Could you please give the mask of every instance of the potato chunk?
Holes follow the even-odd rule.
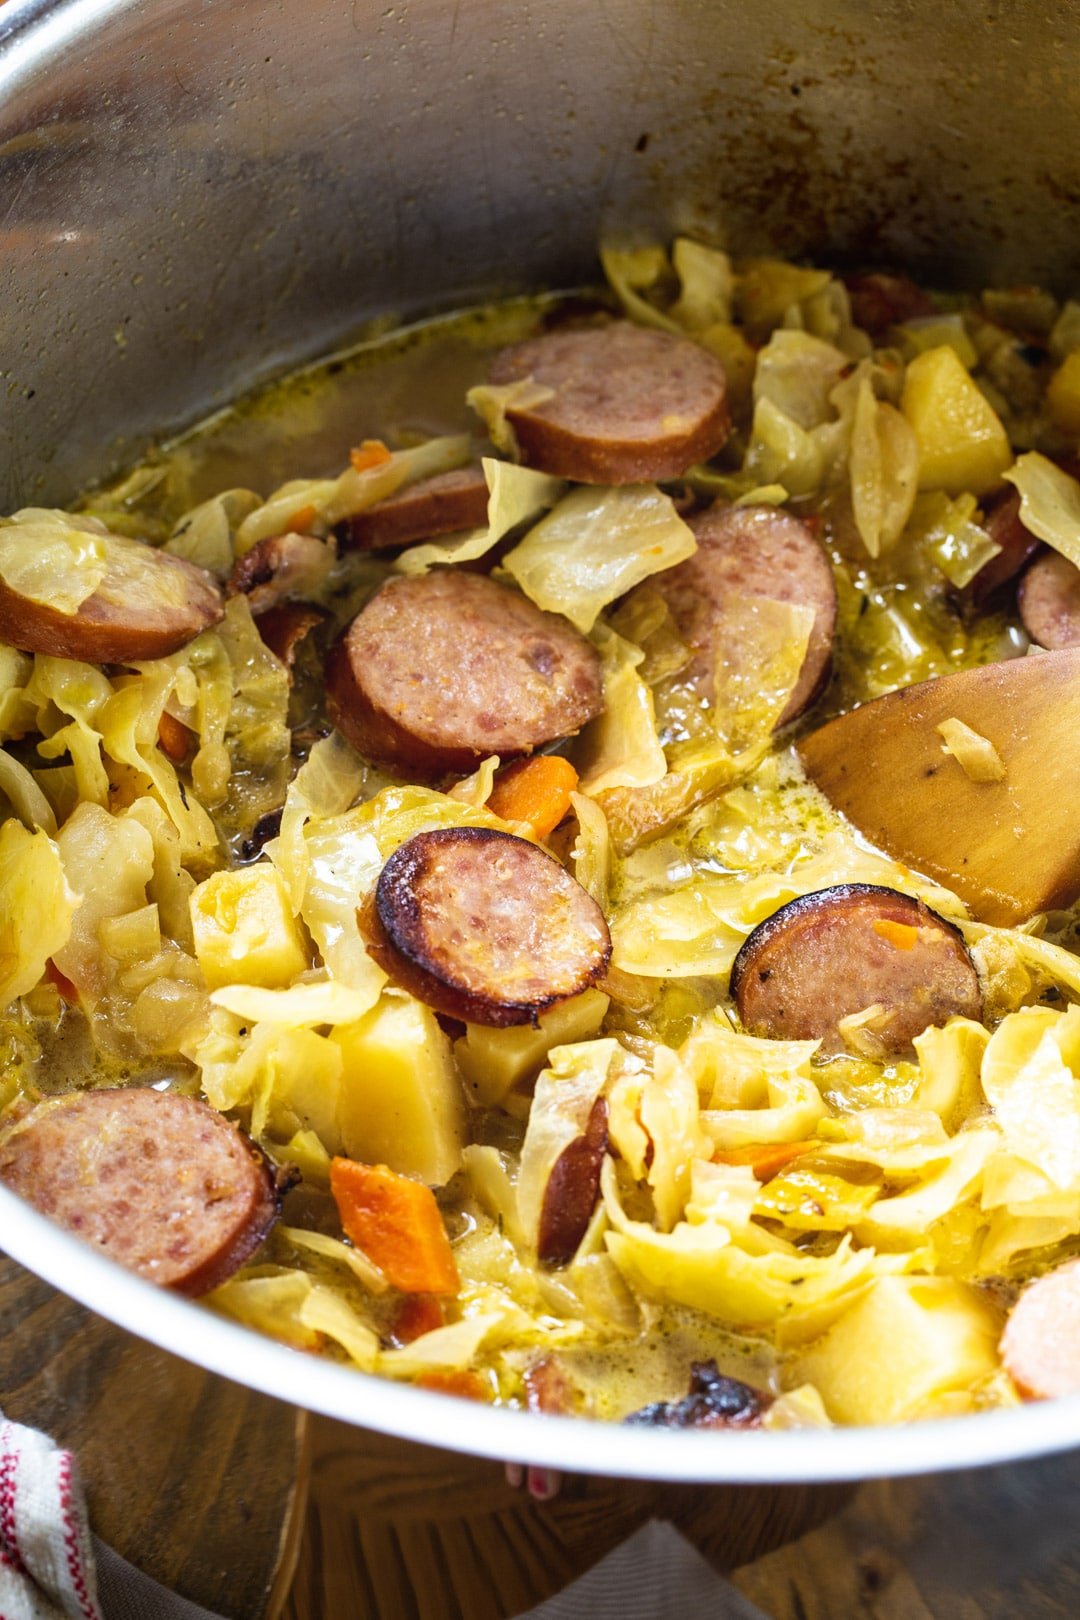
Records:
[[[907,367],[900,409],[915,433],[919,452],[919,490],[943,490],[954,496],[967,490],[979,496],[996,487],[1013,458],[1004,427],[952,347],[945,345],[918,355]]]
[[[524,1025],[507,1028],[493,1028],[481,1025],[468,1025],[466,1035],[454,1043],[454,1053],[467,1087],[470,1099],[476,1106],[489,1107],[501,1104],[514,1087],[539,1075],[553,1047],[581,1042],[598,1034],[610,1001],[607,995],[593,987],[578,995],[559,1003],[539,1015],[536,1026]]]
[[[845,1424],[895,1423],[931,1415],[944,1396],[967,1391],[999,1368],[996,1346],[1001,1325],[992,1309],[971,1287],[949,1278],[884,1277],[876,1281],[827,1333],[806,1348],[791,1371],[797,1383],[808,1382],[817,1387],[833,1420]]]
[[[196,887],[189,899],[196,955],[210,989],[235,982],[273,988],[286,986],[309,967],[309,957],[280,876],[269,863],[261,863],[246,869],[217,872]]]
[[[457,1172],[466,1138],[464,1099],[449,1040],[431,1010],[410,996],[387,991],[373,1010],[357,1022],[336,1028],[331,1038],[341,1048],[343,1059],[342,1089],[338,1118],[344,1155],[357,1161],[384,1165],[399,1173],[416,1177],[433,1186],[443,1185]]]

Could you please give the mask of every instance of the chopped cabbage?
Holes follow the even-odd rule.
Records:
[[[566,487],[564,481],[516,464],[484,457],[482,465],[489,491],[486,525],[449,538],[420,544],[405,551],[396,559],[395,569],[408,575],[424,574],[434,565],[459,564],[483,556],[516,527],[535,518],[543,511],[555,505]]]
[[[807,432],[831,421],[834,415],[831,403],[832,392],[849,364],[848,357],[838,349],[803,331],[782,329],[774,332],[757,357],[753,389],[755,403],[766,400],[788,420]]]
[[[0,827],[0,1008],[33,989],[43,975],[49,959],[65,948],[71,935],[72,920],[82,901],[67,880],[62,852],[44,831],[30,832],[15,820],[6,820]]]
[[[975,520],[978,510],[975,496],[968,494],[952,499],[941,491],[929,491],[917,495],[905,539],[926,551],[951,585],[961,589],[971,582],[986,563],[1000,553],[1001,548]]]
[[[345,1265],[368,1291],[376,1294],[385,1293],[389,1285],[382,1271],[359,1249],[321,1232],[283,1226],[278,1229],[278,1236],[288,1241],[295,1247],[308,1250],[322,1257]]]
[[[231,570],[234,562],[234,538],[239,525],[262,505],[258,495],[249,490],[237,488],[220,492],[186,513],[175,525],[163,549],[225,578]]]
[[[518,445],[507,413],[514,409],[529,411],[554,398],[554,391],[548,387],[535,383],[531,377],[505,385],[482,384],[469,389],[465,401],[483,420],[491,441],[498,450],[516,460],[518,455]]]
[[[578,823],[578,832],[570,851],[570,862],[575,878],[603,909],[607,906],[611,875],[610,840],[605,812],[594,800],[583,794],[571,793],[571,804]]]
[[[993,743],[954,716],[938,724],[936,729],[942,737],[945,751],[955,758],[967,777],[974,782],[1002,781],[1006,774],[1006,769]]]
[[[6,751],[0,747],[0,794],[5,795],[16,814],[30,828],[40,828],[52,837],[57,829],[56,817],[48,800],[32,774]]]
[[[587,725],[575,745],[574,756],[580,775],[580,792],[593,795],[615,787],[646,787],[664,778],[667,762],[657,734],[653,694],[637,672],[645,654],[608,627],[596,625],[592,638],[602,656],[604,704],[602,713]]]
[[[1080,483],[1043,455],[1032,452],[1019,457],[1004,476],[1021,494],[1021,520],[1030,531],[1076,565],[1080,567]]]
[[[602,609],[648,576],[671,567],[693,554],[697,543],[687,524],[679,517],[670,498],[651,484],[610,487],[580,486],[565,497],[506,555],[503,565],[528,597],[543,609],[562,613],[583,633],[590,631]]]
[[[47,509],[27,508],[0,522],[0,577],[10,590],[27,599],[71,617],[102,584],[116,551],[137,553],[140,564],[145,556],[145,547],[110,535],[104,524],[91,516],[75,516]]]
[[[298,1027],[333,1025],[353,1022],[370,1010],[371,1003],[367,994],[331,979],[295,983],[288,988],[276,989],[241,983],[226,985],[212,992],[211,1002],[249,1023],[260,1022]]]
[[[295,480],[288,482],[240,523],[234,538],[235,555],[242,556],[261,540],[284,534],[297,525],[305,532],[325,535],[341,520],[357,514],[412,483],[464,465],[470,458],[471,448],[467,434],[433,439],[415,448],[394,453],[384,460],[359,472],[350,465],[337,479]]]
[[[852,503],[856,526],[870,556],[875,558],[896,544],[912,512],[918,486],[919,452],[914,432],[902,414],[893,405],[876,399],[869,375],[861,377],[855,405],[850,452],[850,470]]]
[[[1080,1191],[1080,1007],[1072,1005],[1064,1014],[1047,1008],[1026,1008],[1005,1018],[991,1037],[982,1062],[982,1087],[1011,1154],[1031,1165],[1063,1191]]]

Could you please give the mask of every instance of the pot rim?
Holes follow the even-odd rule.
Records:
[[[544,1417],[431,1392],[310,1356],[231,1321],[128,1272],[0,1187],[0,1251],[79,1303],[136,1336],[210,1371],[298,1407],[395,1437],[498,1460],[520,1460],[569,1472],[688,1483],[780,1485],[855,1481],[986,1466],[1063,1451],[1080,1443],[1080,1395],[958,1418],[887,1427],[769,1432],[649,1431],[583,1419]]]

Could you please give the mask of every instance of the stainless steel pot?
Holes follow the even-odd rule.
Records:
[[[706,230],[747,251],[905,264],[939,282],[1040,281],[1062,291],[1080,285],[1080,3],[1045,8],[999,0],[816,0],[599,0],[527,0],[512,7],[496,0],[201,0],[10,0],[0,8],[0,506],[66,501],[79,486],[132,460],[148,444],[279,370],[328,350],[379,309],[411,314],[523,288],[575,284],[593,275],[598,235]],[[466,1405],[313,1361],[155,1289],[98,1257],[0,1189],[0,1248],[63,1291],[131,1331],[254,1388],[367,1427],[468,1451],[587,1472],[729,1482],[834,1480],[966,1466],[1066,1448],[1080,1442],[1080,1399],[903,1430],[709,1436],[601,1427]]]

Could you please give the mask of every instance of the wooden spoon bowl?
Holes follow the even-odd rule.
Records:
[[[1037,912],[1071,903],[1080,890],[1080,648],[1070,648],[987,665],[911,686],[858,707],[802,738],[796,748],[808,776],[872,844],[958,893],[979,920],[996,925],[1015,925]],[[946,749],[938,725],[955,718],[992,743],[1005,769],[1000,781],[975,781]]]

